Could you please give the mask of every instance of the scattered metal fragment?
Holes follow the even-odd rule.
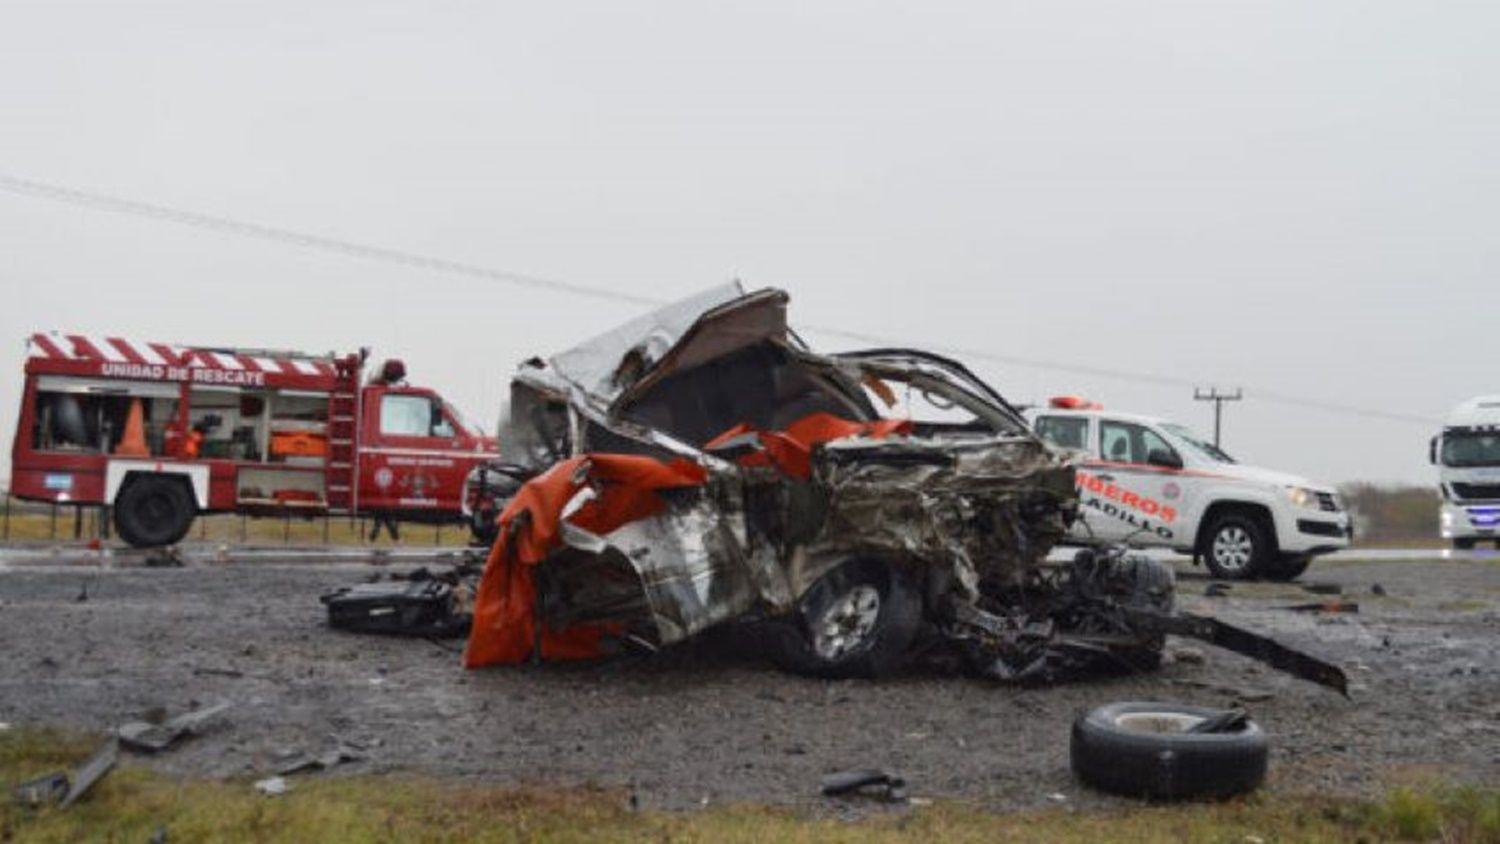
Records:
[[[230,708],[231,704],[224,702],[185,713],[160,723],[152,723],[148,721],[134,721],[121,726],[116,731],[120,741],[129,749],[141,752],[154,753],[164,750],[184,736],[197,733],[210,721]]]
[[[1321,582],[1321,583],[1315,582],[1300,584],[1303,590],[1313,594],[1336,595],[1343,593],[1343,589],[1342,584]]]
[[[13,799],[17,802],[30,807],[37,807],[47,803],[59,802],[69,791],[69,778],[65,772],[54,772],[17,784],[12,791]]]
[[[1231,591],[1231,584],[1218,581],[1214,581],[1209,583],[1204,591],[1204,595],[1208,597],[1223,597]]]
[[[61,801],[60,808],[66,809],[79,799],[101,779],[118,761],[119,743],[117,739],[111,738],[89,759],[73,772],[69,789]]]
[[[1372,594],[1379,596],[1387,596],[1387,591],[1381,584],[1377,582],[1372,585],[1370,590]]]
[[[825,796],[840,796],[857,793],[867,794],[887,802],[905,802],[909,796],[907,785],[903,778],[878,769],[853,769],[833,773],[823,776],[821,784],[821,793]]]
[[[364,758],[349,747],[341,746],[335,749],[316,756],[310,755],[304,755],[296,758],[278,768],[275,773],[282,776],[310,770],[327,770],[343,762],[358,761]]]

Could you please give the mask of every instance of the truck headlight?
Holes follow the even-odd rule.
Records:
[[[1291,486],[1286,488],[1286,493],[1293,504],[1299,507],[1314,509],[1320,509],[1318,495],[1315,491],[1303,487]]]

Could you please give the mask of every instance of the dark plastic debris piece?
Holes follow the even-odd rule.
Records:
[[[1217,715],[1207,718],[1187,730],[1188,733],[1201,734],[1207,734],[1240,731],[1244,729],[1249,720],[1249,715],[1245,710],[1238,708],[1231,708]]]
[[[903,778],[878,769],[852,769],[828,774],[823,777],[821,791],[824,796],[841,796],[865,791],[887,802],[903,802],[908,799],[908,790]]]
[[[1344,600],[1332,600],[1324,602],[1288,605],[1281,608],[1289,611],[1302,612],[1350,613],[1359,613],[1359,606],[1356,602]]]

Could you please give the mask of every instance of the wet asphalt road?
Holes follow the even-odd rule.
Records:
[[[340,766],[340,772],[403,770],[501,783],[589,784],[633,788],[644,805],[680,808],[733,800],[818,805],[818,777],[847,767],[885,767],[904,775],[916,796],[973,798],[1001,809],[1049,804],[1112,805],[1074,783],[1068,771],[1067,736],[1072,717],[1087,707],[1129,698],[1219,705],[1243,698],[1273,738],[1270,790],[1361,795],[1416,775],[1488,783],[1500,782],[1500,559],[1490,552],[1450,559],[1405,551],[1380,560],[1319,560],[1302,581],[1338,585],[1358,614],[1299,613],[1280,607],[1325,599],[1294,585],[1234,584],[1224,598],[1203,595],[1208,579],[1180,564],[1180,604],[1260,630],[1344,665],[1354,683],[1351,700],[1204,645],[1173,639],[1165,668],[1149,675],[1079,681],[1051,688],[1014,688],[922,667],[885,681],[822,681],[784,675],[735,649],[735,636],[717,636],[646,659],[467,672],[459,666],[459,642],[381,639],[329,631],[317,595],[369,576],[368,565],[319,562],[194,563],[185,568],[102,567],[58,558],[0,554],[0,723],[59,725],[101,732],[159,706],[170,712],[226,700],[234,706],[222,727],[141,763],[172,772],[225,778],[263,775],[296,753],[325,751],[344,741],[362,746],[364,759]]]

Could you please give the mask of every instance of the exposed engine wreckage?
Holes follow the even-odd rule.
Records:
[[[822,676],[875,675],[894,669],[920,648],[945,647],[985,674],[1004,679],[1045,680],[1092,665],[1154,666],[1166,633],[1197,636],[1343,691],[1344,674],[1332,666],[1216,620],[1174,613],[1171,568],[1115,550],[1081,552],[1072,565],[1048,565],[1044,559],[1076,515],[1078,504],[1071,458],[1034,436],[1014,407],[960,364],[929,353],[893,349],[834,355],[814,354],[786,327],[786,293],[768,289],[747,294],[733,283],[659,310],[548,361],[528,360],[516,375],[500,433],[509,459],[536,472],[506,506],[478,588],[465,660],[468,667],[603,655],[626,645],[658,649],[730,620],[764,619],[767,643],[781,664]]]

